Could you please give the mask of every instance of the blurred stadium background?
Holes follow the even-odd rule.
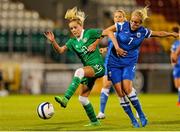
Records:
[[[85,28],[104,28],[112,25],[112,12],[116,9],[124,9],[127,13],[129,19],[129,15],[134,9],[148,5],[150,9],[149,14],[150,18],[145,23],[146,26],[153,30],[159,30],[172,31],[173,26],[179,26],[180,22],[180,0],[97,0],[21,0],[0,0],[0,76],[1,80],[0,82],[1,96],[6,95],[7,90],[11,93],[33,94],[50,93],[63,93],[70,82],[75,69],[81,66],[80,62],[75,54],[68,52],[62,55],[57,54],[43,35],[43,31],[52,30],[55,34],[57,41],[62,44],[66,42],[71,35],[69,32],[67,23],[64,19],[64,15],[67,9],[76,6],[84,11],[88,17],[85,23]],[[162,39],[152,38],[144,41],[142,45],[137,68],[138,70],[134,84],[139,91],[147,93],[168,93],[176,91],[173,84],[171,72],[172,68],[171,68],[169,56],[171,44],[172,44],[175,38],[164,38]],[[96,82],[94,92],[99,92],[102,85],[101,79]],[[106,46],[106,40],[103,40],[101,46]]]

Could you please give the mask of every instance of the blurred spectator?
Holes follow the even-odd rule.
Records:
[[[3,74],[2,70],[0,70],[0,97],[5,96],[7,96],[9,94],[8,89],[7,91],[4,87]]]
[[[24,78],[22,82],[22,86],[21,93],[26,94],[33,94],[38,95],[36,94],[41,94],[42,77],[41,73],[42,74],[43,73],[36,71],[32,71],[25,74],[23,78]]]
[[[38,79],[38,75],[37,77],[35,73],[30,73],[28,76],[27,80],[26,81],[26,88],[27,92],[28,92],[32,94],[40,94],[41,92],[41,81],[39,77]]]

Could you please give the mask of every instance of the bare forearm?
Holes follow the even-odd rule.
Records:
[[[60,47],[58,43],[56,41],[52,41],[54,42],[51,42],[53,47],[58,53],[62,54],[64,52],[62,47]]]
[[[177,36],[177,34],[173,32],[159,31],[152,31],[152,37],[172,37],[170,36],[175,37]]]
[[[173,34],[168,32],[163,31],[162,30],[159,34],[160,37],[164,37],[173,36]]]
[[[112,41],[115,48],[115,49],[119,48],[118,42],[117,41],[114,35],[114,32],[108,30],[104,30],[103,33],[104,36],[108,36]]]
[[[117,40],[115,37],[113,32],[109,32],[108,35],[109,37],[112,41],[115,48],[116,49],[120,48],[119,47]]]
[[[111,26],[111,29],[109,28],[103,31],[102,35],[108,36],[111,40],[112,41],[115,48],[118,56],[120,55],[121,56],[126,56],[127,55],[127,51],[124,50],[120,48],[117,40],[114,34],[115,30],[116,32],[116,27],[115,26]]]
[[[94,42],[94,46],[96,46],[97,48],[97,46],[100,42],[102,39],[102,37],[98,39]]]

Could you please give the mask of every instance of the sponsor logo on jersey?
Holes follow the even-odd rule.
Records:
[[[141,33],[139,31],[137,34],[138,39],[139,38],[141,37]]]

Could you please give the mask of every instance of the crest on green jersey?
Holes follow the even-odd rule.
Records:
[[[83,43],[85,43],[87,42],[87,38],[83,38],[82,42],[83,40]]]

